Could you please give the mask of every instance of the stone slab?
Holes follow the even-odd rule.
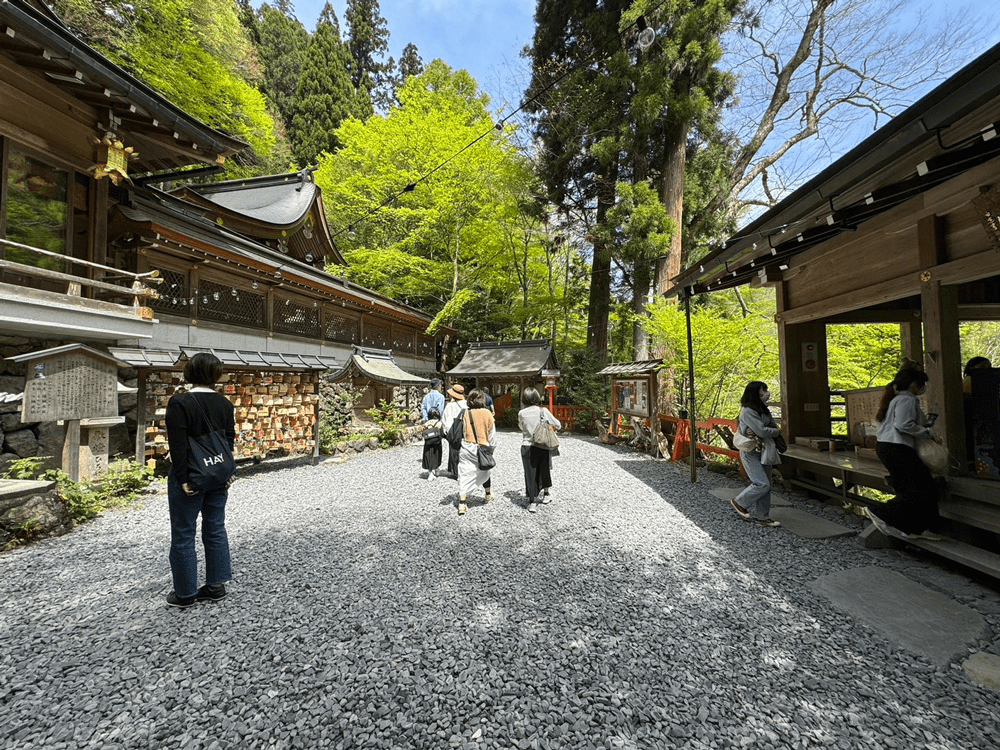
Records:
[[[709,494],[728,502],[735,498],[744,488],[726,488],[709,490]],[[788,500],[772,491],[772,507],[781,506],[790,506],[791,504]]]
[[[1000,657],[994,654],[978,652],[969,657],[963,664],[964,670],[973,681],[982,686],[1000,692]]]
[[[943,667],[962,655],[969,645],[988,634],[988,626],[983,616],[949,597],[929,589],[894,571],[872,566],[841,571],[818,578],[809,585],[812,590],[828,599],[838,608],[870,627],[888,640],[912,652],[922,655],[937,666]]]
[[[812,539],[823,539],[854,535],[858,531],[792,507],[772,507],[770,515],[773,519],[780,521],[783,527],[790,532],[800,537]]]

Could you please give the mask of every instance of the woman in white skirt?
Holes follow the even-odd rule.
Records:
[[[485,394],[480,389],[473,389],[467,398],[468,409],[463,416],[463,436],[458,465],[459,500],[458,513],[463,516],[467,511],[467,497],[477,486],[485,488],[485,503],[491,502],[494,497],[491,490],[490,470],[478,469],[478,446],[483,445],[495,447],[497,443],[494,415],[486,408]]]

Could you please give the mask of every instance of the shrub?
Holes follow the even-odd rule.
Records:
[[[381,447],[389,447],[396,444],[404,434],[408,412],[394,404],[383,400],[374,407],[365,412],[381,430],[377,436]]]
[[[12,463],[5,474],[8,478],[23,480],[42,479],[56,482],[59,495],[73,519],[78,522],[93,518],[107,508],[124,506],[133,503],[141,490],[149,484],[153,477],[153,470],[131,460],[121,460],[112,462],[106,475],[99,480],[74,482],[65,471],[54,469],[42,471],[41,465],[52,457],[43,456],[21,459]]]

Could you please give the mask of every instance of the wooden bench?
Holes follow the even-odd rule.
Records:
[[[940,516],[945,522],[941,541],[906,539],[908,543],[1000,579],[1000,555],[993,550],[1000,548],[996,534],[1000,534],[1000,482],[970,477],[948,477],[943,481],[944,489],[939,505]],[[861,457],[845,451],[821,452],[793,444],[783,457],[782,474],[789,483],[833,498],[863,506],[874,506],[878,504],[852,491],[858,487],[870,487],[891,495],[892,489],[886,482],[887,472],[880,461]],[[823,477],[840,481],[839,487],[831,482],[824,482]]]

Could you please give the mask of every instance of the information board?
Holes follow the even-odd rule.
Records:
[[[36,422],[111,417],[118,417],[117,366],[110,362],[90,356],[86,351],[76,350],[35,360],[28,359],[22,413],[22,422]]]

